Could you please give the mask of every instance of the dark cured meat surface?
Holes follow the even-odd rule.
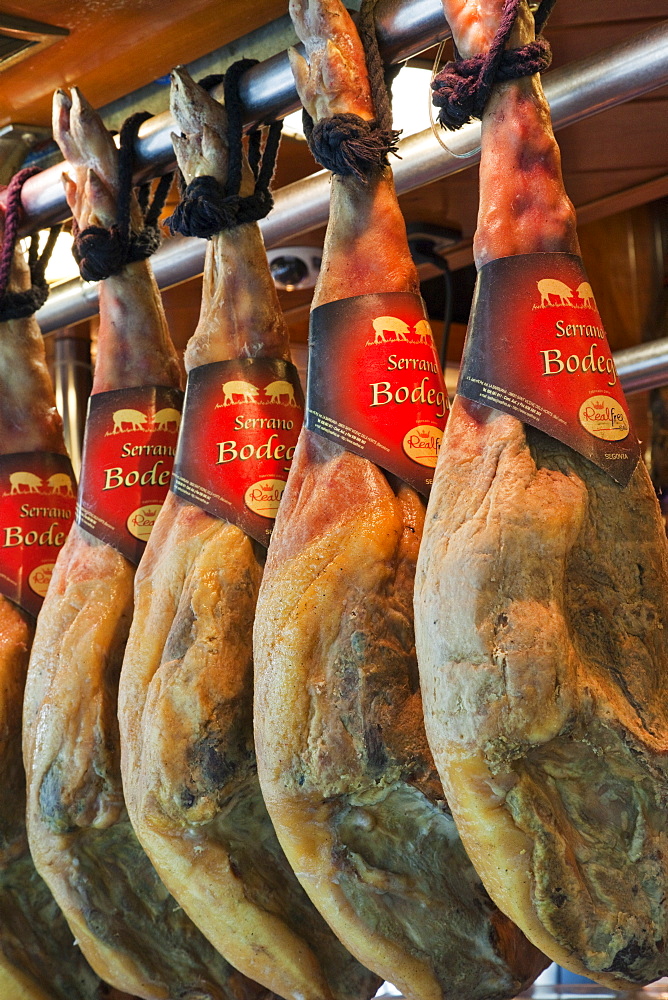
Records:
[[[435,477],[418,567],[415,608],[418,655],[429,740],[462,839],[492,898],[552,960],[613,988],[624,989],[650,982],[666,974],[666,766],[668,634],[668,550],[656,499],[642,461],[624,488],[566,446],[506,415],[457,398],[451,414]],[[578,252],[574,211],[564,191],[559,157],[539,79],[532,78],[497,86],[483,119],[480,210],[474,249],[478,266],[501,256],[546,251]],[[500,16],[501,0],[480,3],[444,0],[458,49],[466,56],[487,46]],[[523,4],[511,45],[532,38],[532,18]]]
[[[260,791],[254,754],[252,720],[253,690],[252,628],[257,594],[264,565],[265,550],[235,525],[170,494],[159,516],[137,575],[135,615],[122,670],[119,711],[123,743],[123,778],[128,809],[137,833],[170,891],[213,944],[235,966],[281,996],[306,1000],[361,1000],[375,993],[379,981],[347,952],[320,917],[296,879],[278,843]],[[262,357],[289,359],[289,341],[257,223],[216,234],[208,245],[200,322],[186,350],[186,368],[233,358]],[[227,176],[226,119],[224,110],[179,68],[173,73],[172,112],[183,134],[173,140],[186,180],[202,173],[213,174],[223,186]],[[248,193],[250,171],[246,164],[242,193]]]
[[[414,647],[412,605],[414,571],[424,520],[424,503],[410,487],[393,484],[377,466],[308,431],[303,431],[279,512],[261,588],[255,625],[256,693],[255,721],[259,771],[265,800],[288,858],[315,903],[345,944],[363,962],[414,999],[514,997],[545,966],[545,959],[492,904],[464,853],[426,742]],[[418,291],[418,285],[389,168],[362,184],[352,178],[333,177],[330,219],[314,305],[365,293]],[[342,111],[373,117],[363,52],[349,17],[337,1],[293,3],[292,13],[309,61],[292,58],[300,95],[314,121]]]

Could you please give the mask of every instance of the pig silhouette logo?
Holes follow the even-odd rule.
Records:
[[[112,434],[120,433],[129,430],[133,431],[140,430],[144,430],[148,419],[147,415],[141,411],[127,408],[113,412],[113,429]],[[129,424],[129,428],[125,427]]]
[[[373,341],[367,341],[367,345],[374,345],[389,342],[385,334],[390,333],[395,335],[389,339],[392,341],[408,341],[407,335],[411,329],[407,323],[397,317],[391,316],[381,316],[374,319],[372,323],[375,335]]]
[[[287,381],[278,380],[267,385],[264,391],[265,395],[269,398],[269,403],[282,403],[282,396],[288,396],[287,401],[281,405],[292,406],[297,406],[296,400],[294,394],[294,387]]]
[[[537,282],[537,287],[541,297],[540,308],[549,307],[556,304],[563,305],[572,305],[573,292],[571,288],[560,280],[545,278]],[[559,299],[559,303],[552,303],[551,296]]]
[[[224,398],[223,407],[237,402],[252,403],[260,391],[256,386],[242,380],[232,380],[222,384]],[[235,400],[234,396],[241,396],[242,400]]]
[[[181,420],[181,413],[174,408],[166,407],[156,412],[153,419],[154,429],[164,431],[173,430],[178,431]]]
[[[72,497],[74,496],[71,477],[64,473],[58,473],[50,476],[47,481],[50,493]]]
[[[428,344],[432,338],[432,331],[429,322],[422,318],[415,326],[414,331],[420,342]]]
[[[29,472],[18,471],[9,475],[10,487],[10,491],[9,495],[19,494],[24,492],[29,493],[37,493],[41,491],[43,487],[43,482],[41,478]]]
[[[577,289],[577,295],[582,301],[584,307],[594,308],[594,296],[592,288],[588,282],[582,282]]]

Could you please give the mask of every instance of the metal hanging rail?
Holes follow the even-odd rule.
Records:
[[[617,45],[545,75],[544,86],[556,129],[596,114],[668,83],[668,25],[666,21]],[[472,123],[455,133],[449,133],[446,140],[453,153],[444,150],[430,130],[409,137],[400,144],[400,159],[393,162],[395,180],[399,193],[404,193],[463,169],[479,161],[476,153],[464,160],[456,155],[479,146],[480,124]],[[322,225],[328,217],[330,174],[324,170],[276,191],[274,210],[260,223],[267,247],[280,245]],[[97,286],[76,279],[55,290],[36,316],[44,333],[89,318],[97,312]],[[179,237],[167,240],[151,260],[159,287],[167,287],[202,273],[206,241]],[[416,8],[432,9],[432,0],[418,0]],[[398,6],[413,10],[414,2],[405,1]],[[26,183],[24,190],[40,175]]]
[[[385,62],[391,64],[401,62],[451,35],[443,13],[442,0],[379,0],[375,14],[375,21],[380,51]],[[247,126],[286,115],[300,107],[286,51],[282,52],[249,69],[240,79],[240,94]],[[61,178],[63,163],[48,168],[26,182],[22,190],[23,234],[68,219],[70,214],[64,196]],[[151,118],[141,127],[135,150],[138,167],[134,177],[137,182],[162,174],[174,168],[175,160],[171,139],[174,123],[169,111]],[[222,85],[212,90],[214,96],[222,101],[223,91]],[[243,38],[236,43],[241,46]]]
[[[627,395],[660,387],[668,384],[668,338],[662,338],[616,352],[613,356],[622,387]]]

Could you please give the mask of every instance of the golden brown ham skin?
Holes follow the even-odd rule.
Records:
[[[378,467],[305,429],[301,436],[273,534],[258,603],[255,630],[256,682],[255,721],[259,771],[265,800],[289,860],[321,912],[354,955],[411,997],[512,997],[535,978],[547,961],[492,904],[462,847],[426,742],[414,646],[412,605],[414,572],[424,521],[424,501],[410,488],[391,481]],[[329,226],[314,306],[359,294],[419,290],[390,170],[378,171],[365,185],[351,178],[333,177]],[[291,10],[309,62],[294,53],[293,68],[304,105],[315,119],[348,110],[368,118],[373,114],[363,53],[349,16],[338,2],[293,3]]]
[[[468,995],[509,996],[535,977],[546,962],[492,905],[464,852],[442,791],[425,738],[412,635],[412,582],[424,515],[421,501],[408,487],[394,493],[383,474],[367,461],[337,449],[306,431],[297,452],[269,557],[259,603],[255,633],[262,673],[256,684],[256,727],[259,765],[265,799],[291,863],[319,909],[352,951],[410,996],[450,996],[455,989]]]
[[[252,720],[253,690],[252,626],[266,551],[235,525],[215,517],[171,494],[160,514],[136,579],[136,610],[122,672],[120,698],[124,786],[130,816],[141,841],[173,895],[221,953],[238,968],[281,996],[298,1000],[357,1000],[374,994],[380,981],[349,954],[314,908],[293,873],[279,845],[261,794],[254,752]],[[289,358],[289,342],[258,225],[249,224],[215,235],[208,246],[200,321],[185,354],[188,369],[211,362],[253,357]],[[174,137],[178,159],[188,181],[200,174],[213,174],[224,185],[227,174],[226,112],[196,85],[184,71],[173,73],[173,113],[184,135]],[[242,192],[252,189],[246,164]]]
[[[73,937],[47,886],[37,872],[29,852],[25,828],[25,779],[21,755],[21,722],[23,691],[34,627],[32,617],[0,595],[0,769],[4,789],[0,811],[0,985],[4,995],[29,1000],[97,1000],[102,997],[100,981],[75,947]]]
[[[24,745],[28,785],[28,829],[32,854],[65,914],[84,954],[103,978],[133,995],[151,1000],[189,994],[209,1000],[259,1000],[267,991],[238,973],[215,950],[169,894],[136,837],[126,811],[121,781],[119,731],[117,718],[118,678],[133,611],[134,566],[112,547],[75,525],[58,559],[38,625],[30,663],[25,703]],[[180,368],[168,332],[159,294],[147,260],[130,264],[100,284],[101,318],[93,393],[144,385],[179,386]],[[92,108],[75,89],[71,96],[58,91],[54,101],[54,132],[68,158],[67,197],[81,229],[89,225],[110,226],[116,220],[117,156],[113,140]]]
[[[668,602],[668,553],[657,504],[643,462],[623,488],[568,447],[506,415],[457,398],[449,420],[430,499],[416,582],[416,634],[428,737],[462,839],[492,898],[544,952],[562,965],[618,990],[642,985],[666,974],[665,942],[666,760],[666,686]],[[564,191],[558,152],[539,80],[535,77],[497,87],[483,118],[480,209],[475,245],[478,266],[501,256],[546,251],[578,252],[574,211]],[[480,50],[495,29],[502,4],[496,0],[479,5],[445,0],[446,14],[463,55]],[[523,4],[511,44],[521,44],[532,36],[532,20]],[[479,9],[488,20],[482,30]]]
[[[21,728],[24,688],[35,624],[31,615],[0,595],[0,770],[3,792],[0,804],[0,995],[17,1000],[100,1000],[107,989],[84,959],[48,887],[37,872],[29,852],[25,822],[26,789],[21,749]],[[0,323],[0,454],[41,451],[65,454],[61,422],[45,360],[43,338],[33,317]],[[10,291],[22,291],[30,285],[26,263],[17,249],[9,282]]]

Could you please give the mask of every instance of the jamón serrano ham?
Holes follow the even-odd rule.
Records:
[[[60,554],[38,623],[28,674],[24,718],[24,747],[28,786],[28,830],[32,854],[75,933],[80,948],[103,979],[143,999],[190,995],[215,1000],[252,1000],[265,992],[238,974],[217,953],[165,889],[136,838],[126,812],[121,786],[117,693],[121,661],[132,614],[134,566],[112,546],[98,540],[76,524]],[[167,329],[158,291],[148,261],[137,261],[100,283],[100,326],[93,394],[133,386],[179,386],[181,371]],[[92,108],[75,89],[71,96],[59,91],[54,98],[54,134],[68,160],[67,198],[81,231],[90,225],[109,227],[115,222],[118,190],[118,156],[113,140]]]
[[[308,430],[303,429],[272,537],[255,623],[255,722],[259,772],[265,799],[285,852],[306,890],[339,937],[360,960],[413,998],[514,996],[547,962],[491,903],[461,845],[426,742],[416,670],[412,615],[414,569],[424,521],[424,501],[409,487],[389,479],[377,466]],[[333,177],[330,218],[314,306],[366,293],[417,292],[419,286],[389,168],[377,169],[365,183],[355,177]],[[350,17],[336,0],[295,0],[290,9],[309,62],[292,55],[299,94],[314,123],[340,113],[354,113],[369,121],[374,115],[364,54]]]
[[[255,764],[252,724],[252,624],[265,550],[235,525],[171,494],[160,515],[137,575],[136,610],[122,672],[120,696],[124,788],[130,814],[138,835],[169,889],[206,935],[235,966],[285,998],[320,1000],[366,997],[376,991],[378,979],[354,962],[309,902],[280,849],[262,799]],[[207,248],[201,316],[186,353],[187,369],[237,358],[289,358],[289,343],[257,222],[216,233]],[[173,71],[172,112],[184,135],[174,138],[178,161],[188,183],[198,176],[214,177],[224,188],[227,176],[227,113],[181,69]],[[241,196],[252,191],[252,177],[244,156]],[[232,389],[242,394],[245,383],[234,382]],[[201,418],[201,435],[207,434],[206,419]]]
[[[25,1000],[100,1000],[108,992],[83,957],[47,885],[37,873],[28,848],[25,824],[25,780],[21,752],[21,719],[25,678],[34,630],[34,618],[17,605],[0,594],[0,771],[3,791],[0,807],[0,996]],[[0,455],[28,452],[66,454],[61,423],[45,361],[43,339],[34,317],[0,322]],[[12,293],[29,287],[28,270],[22,254],[17,247],[8,289]],[[0,551],[0,573],[6,552],[4,536]]]
[[[450,416],[429,505],[416,586],[416,633],[428,738],[464,844],[492,898],[546,954],[564,966],[619,990],[651,981],[668,973],[666,912],[667,782],[668,554],[658,506],[642,461],[624,487],[570,448],[504,413],[457,398]],[[480,207],[474,250],[478,267],[499,257],[554,251],[578,252],[574,212],[562,186],[560,159],[538,77],[497,85],[483,117]],[[501,16],[502,0],[445,0],[445,9],[458,49],[465,57],[487,48]],[[510,48],[533,38],[532,18],[522,2]]]

